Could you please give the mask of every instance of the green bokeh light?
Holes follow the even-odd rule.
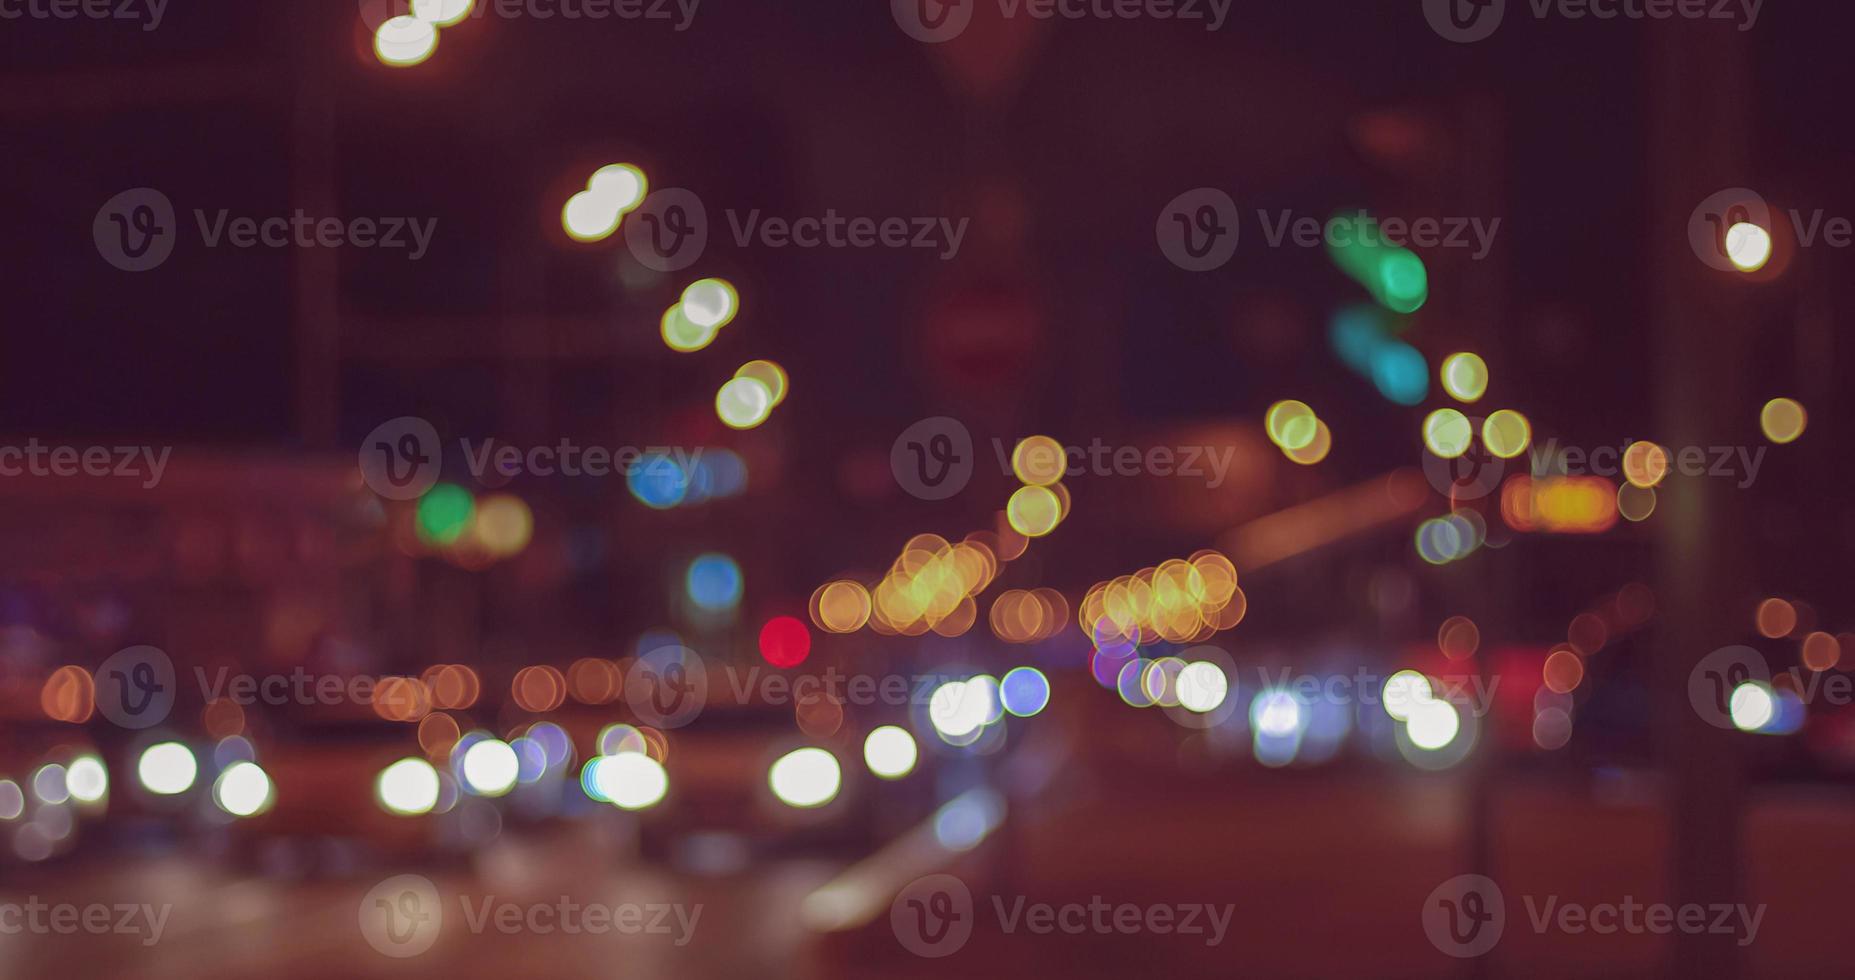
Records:
[[[458,540],[469,526],[475,510],[475,500],[467,489],[451,483],[438,483],[420,499],[417,511],[417,528],[421,540],[429,544],[448,545]]]

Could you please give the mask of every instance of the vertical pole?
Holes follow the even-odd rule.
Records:
[[[297,48],[292,52],[294,88],[291,94],[290,159],[290,198],[293,208],[318,217],[335,215],[333,140],[334,90],[329,59],[344,49],[337,31],[352,29],[349,19],[327,16],[327,9],[305,4],[294,6],[291,18]],[[319,248],[292,248],[292,324],[295,341],[295,406],[298,436],[305,449],[326,449],[334,447],[338,428],[340,273],[336,250]]]
[[[1757,409],[1748,396],[1746,378],[1748,285],[1701,263],[1688,246],[1685,230],[1694,207],[1713,192],[1752,184],[1748,170],[1749,69],[1743,36],[1702,21],[1668,21],[1648,33],[1649,123],[1646,182],[1651,198],[1647,251],[1652,287],[1650,302],[1657,433],[1671,447],[1707,445],[1752,438]],[[1656,589],[1660,622],[1653,700],[1656,753],[1669,778],[1673,904],[1742,901],[1743,742],[1704,721],[1688,700],[1688,676],[1698,660],[1746,632],[1744,497],[1729,481],[1674,478],[1659,489]],[[1723,980],[1741,975],[1740,952],[1728,935],[1676,935],[1667,975],[1685,980]]]

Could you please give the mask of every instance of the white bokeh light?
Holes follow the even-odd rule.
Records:
[[[912,736],[905,730],[896,726],[883,726],[872,730],[866,738],[863,749],[865,762],[873,774],[885,779],[896,779],[907,775],[915,768],[918,758],[918,747]]]
[[[591,190],[582,190],[569,198],[562,211],[562,225],[568,235],[576,240],[586,242],[601,240],[611,235],[618,227],[622,216],[621,211],[607,198]]]
[[[601,759],[595,771],[595,781],[600,791],[613,804],[624,810],[639,810],[649,808],[664,799],[668,790],[668,774],[662,765],[648,755],[641,752],[623,752]]]
[[[138,759],[137,776],[142,786],[150,792],[159,795],[177,795],[190,789],[197,779],[198,765],[193,752],[179,742],[163,742],[148,747]]]
[[[461,765],[461,774],[468,789],[481,796],[500,796],[506,794],[516,785],[520,772],[520,760],[513,748],[506,743],[495,739],[483,739],[471,745],[464,754]]]
[[[1382,690],[1382,705],[1389,716],[1400,721],[1407,721],[1415,707],[1434,699],[1433,689],[1428,678],[1419,672],[1411,670],[1400,670],[1387,679]]]
[[[272,804],[273,790],[272,783],[265,771],[254,763],[241,761],[234,763],[223,771],[215,783],[213,792],[215,803],[224,811],[238,817],[250,817],[265,811]]]
[[[1224,703],[1228,695],[1228,678],[1217,664],[1206,661],[1198,661],[1186,665],[1180,672],[1174,683],[1179,704],[1189,711],[1201,714],[1214,711]]]
[[[438,43],[438,28],[431,22],[409,15],[401,15],[386,20],[376,29],[373,46],[376,56],[382,63],[392,67],[412,67],[430,58]]]
[[[101,760],[93,756],[83,756],[73,761],[66,771],[66,787],[70,798],[80,803],[96,803],[108,795],[109,781],[107,770]]]
[[[382,807],[392,814],[410,816],[428,813],[437,806],[441,790],[439,775],[431,764],[420,758],[404,758],[390,765],[381,771],[376,781],[376,798]]]
[[[768,780],[771,790],[781,802],[796,808],[814,808],[830,802],[838,793],[841,782],[841,769],[835,757],[825,749],[810,747],[795,750],[775,761],[769,769]]]
[[[1413,705],[1406,723],[1408,735],[1412,744],[1421,749],[1432,751],[1444,748],[1454,740],[1460,728],[1460,717],[1454,706],[1444,700],[1430,699]]]
[[[411,16],[439,27],[450,27],[460,22],[471,13],[474,0],[412,0],[410,7]]]
[[[1765,228],[1751,222],[1740,222],[1731,226],[1725,236],[1726,251],[1729,261],[1742,272],[1755,272],[1763,268],[1771,258],[1773,247],[1771,235]]]
[[[1776,703],[1769,688],[1757,682],[1746,682],[1733,690],[1729,703],[1731,720],[1739,730],[1749,732],[1757,731],[1770,723],[1776,712]]]

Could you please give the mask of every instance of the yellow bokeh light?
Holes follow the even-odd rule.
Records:
[[[401,68],[415,66],[430,58],[438,45],[438,28],[431,22],[410,15],[401,15],[390,18],[379,25],[374,34],[373,48],[378,60],[389,67]]]
[[[1318,420],[1312,409],[1303,402],[1295,400],[1277,401],[1268,411],[1265,418],[1265,427],[1269,438],[1285,451],[1304,449],[1314,441],[1318,433]]]
[[[1625,483],[1618,487],[1617,502],[1617,512],[1625,519],[1633,523],[1638,523],[1648,519],[1654,512],[1657,501],[1656,491],[1651,487],[1638,485],[1633,483]]]
[[[1072,499],[1070,493],[1065,485],[1059,482],[1050,485],[1049,489],[1056,497],[1059,503],[1058,524],[1067,519],[1072,505]]]
[[[723,423],[734,429],[750,429],[763,423],[769,417],[773,403],[772,392],[765,383],[755,378],[745,377],[736,377],[725,383],[718,392],[715,401],[717,415]]]
[[[1284,454],[1292,461],[1300,465],[1311,466],[1322,462],[1330,453],[1332,445],[1331,432],[1323,421],[1316,419],[1316,431],[1315,438],[1305,446],[1299,449],[1283,449]]]
[[[1187,561],[1172,559],[1133,574],[1098,583],[1086,593],[1077,609],[1077,623],[1097,646],[1127,642],[1145,644],[1161,640],[1173,643],[1194,643],[1208,640],[1217,632],[1234,628],[1243,619],[1248,600],[1236,584],[1236,570],[1228,558],[1215,552],[1201,551]]]
[[[1426,448],[1437,457],[1444,459],[1455,459],[1466,453],[1473,443],[1473,425],[1463,413],[1453,408],[1444,408],[1432,412],[1423,423],[1423,438]]]
[[[1054,439],[1048,436],[1036,435],[1022,440],[1014,449],[1011,459],[1011,466],[1018,479],[1027,485],[1048,486],[1060,480],[1066,470],[1066,460],[1063,447]]]
[[[852,633],[862,628],[869,620],[871,613],[871,599],[867,590],[858,582],[847,580],[837,580],[821,586],[814,594],[812,601],[812,619],[820,628],[833,633]]]
[[[735,377],[748,377],[758,379],[766,385],[772,394],[774,408],[784,401],[788,391],[788,374],[778,363],[768,360],[752,360],[741,366],[735,373]]]
[[[1500,458],[1511,459],[1525,452],[1531,442],[1531,426],[1526,417],[1517,411],[1504,409],[1494,413],[1484,421],[1482,432],[1483,441],[1489,452]]]
[[[1725,248],[1728,259],[1740,271],[1749,273],[1758,271],[1764,267],[1771,258],[1773,247],[1771,235],[1764,227],[1748,222],[1739,222],[1728,228],[1725,237]]]
[[[1788,444],[1801,437],[1807,426],[1807,412],[1798,401],[1788,398],[1777,398],[1768,402],[1761,411],[1760,424],[1764,435],[1772,442],[1778,444]]]
[[[1626,450],[1623,459],[1623,472],[1628,483],[1637,488],[1649,489],[1659,485],[1666,476],[1669,466],[1669,456],[1667,450],[1655,443],[1639,441],[1631,444]]]
[[[1442,386],[1450,396],[1464,403],[1475,403],[1485,394],[1489,378],[1486,362],[1479,356],[1469,352],[1461,352],[1448,356],[1441,365],[1440,376]]]
[[[680,302],[665,312],[660,322],[660,334],[666,345],[677,352],[693,352],[703,349],[713,342],[717,335],[717,331],[694,324],[685,316]]]
[[[492,556],[500,558],[514,555],[526,548],[532,538],[533,520],[531,511],[527,504],[519,498],[509,494],[493,494],[480,501],[475,512],[472,530],[479,542]]]
[[[1020,533],[1033,538],[1049,534],[1059,523],[1063,509],[1061,502],[1055,493],[1047,487],[1031,485],[1020,488],[1010,497],[1006,509],[1007,517],[1012,527]]]

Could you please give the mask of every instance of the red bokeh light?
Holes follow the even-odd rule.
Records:
[[[808,628],[799,620],[790,616],[777,616],[767,621],[760,632],[759,647],[762,657],[769,663],[777,667],[788,668],[796,666],[804,661],[809,654],[811,643],[811,636]]]

